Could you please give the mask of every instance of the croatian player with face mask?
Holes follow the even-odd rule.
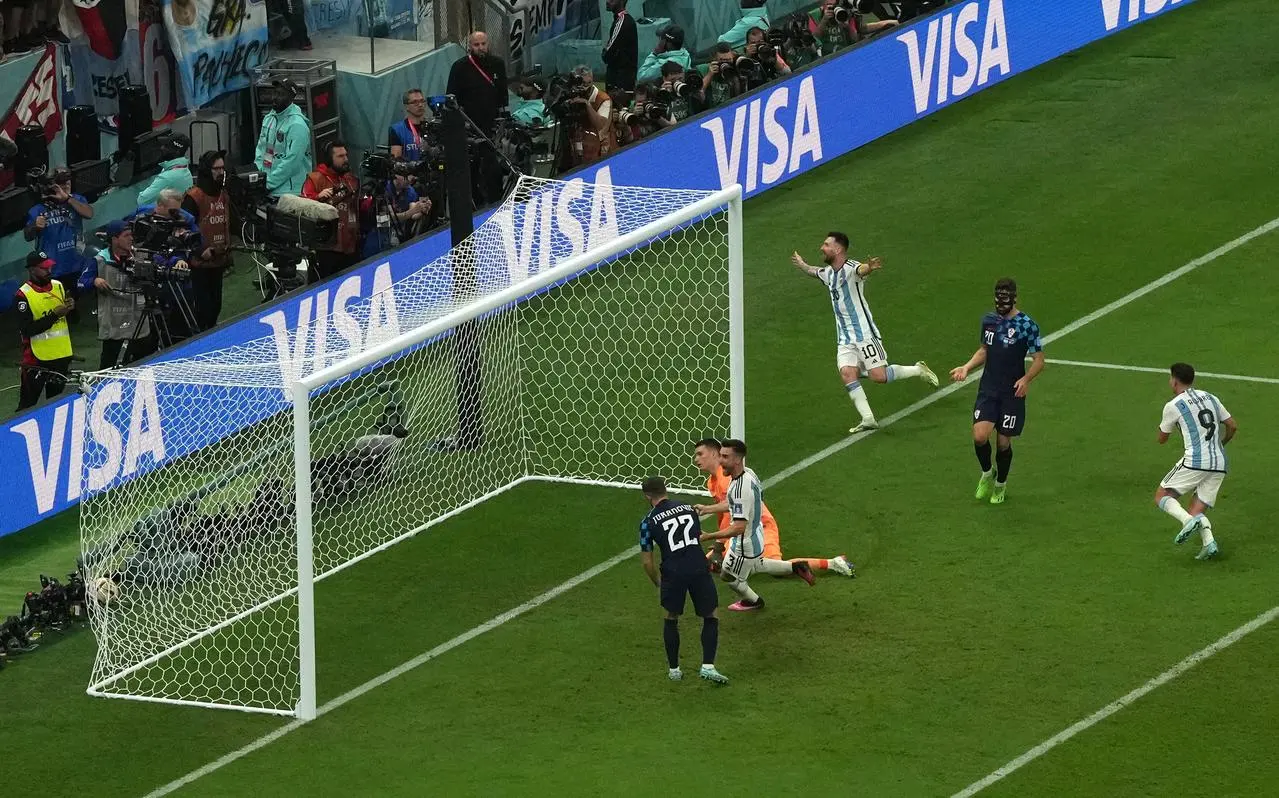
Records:
[[[1012,439],[1020,435],[1026,420],[1026,395],[1030,385],[1044,369],[1045,355],[1039,326],[1017,307],[1017,285],[1011,278],[1001,278],[994,286],[995,311],[985,313],[982,322],[982,338],[980,346],[968,361],[950,372],[952,380],[959,382],[967,379],[970,371],[984,364],[973,414],[973,436],[975,451],[982,473],[975,495],[978,500],[988,499],[994,505],[1005,501],[1005,488],[1012,461]],[[998,432],[994,467],[992,463],[990,438],[997,427]],[[1028,356],[1033,358],[1029,370],[1025,363]]]

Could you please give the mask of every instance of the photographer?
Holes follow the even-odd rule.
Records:
[[[97,254],[97,277],[92,281],[99,294],[98,310],[99,332],[102,348],[99,369],[106,369],[132,362],[154,351],[156,347],[155,334],[144,312],[145,298],[140,287],[136,285],[129,273],[133,267],[133,232],[123,221],[112,221],[106,227],[107,249]]]
[[[366,233],[362,253],[362,257],[369,258],[411,239],[424,230],[433,208],[430,198],[420,198],[410,180],[410,169],[407,164],[397,163],[393,168],[392,178],[384,183],[380,195],[376,190],[361,199],[361,215],[366,221]]]
[[[707,73],[703,78],[702,91],[706,107],[713,108],[724,105],[743,92],[741,77],[736,66],[737,56],[729,44],[721,41],[715,46],[715,53],[709,65]]]
[[[836,52],[859,41],[863,38],[898,25],[897,21],[892,19],[866,23],[850,0],[822,0],[821,4],[809,14],[809,30],[821,45],[822,54],[826,55]]]
[[[73,353],[67,317],[75,318],[75,299],[68,296],[61,282],[50,277],[56,263],[39,252],[28,253],[26,264],[29,278],[19,289],[14,299],[22,345],[22,351],[18,412],[33,406],[39,401],[42,392],[51,398],[62,392],[66,382],[54,374],[67,375]]]
[[[749,33],[753,28],[769,28],[768,11],[764,0],[741,0],[740,5],[739,18],[732,28],[718,38],[718,43],[725,43],[734,49],[745,47]]]
[[[645,82],[662,79],[664,74],[663,70],[666,64],[671,63],[679,65],[682,71],[691,68],[691,58],[684,46],[684,32],[679,26],[672,24],[663,29],[659,35],[655,48],[647,57],[637,72],[637,81]]]
[[[227,269],[231,264],[230,249],[230,202],[225,187],[226,174],[225,151],[210,151],[201,155],[194,186],[187,191],[182,201],[181,210],[191,215],[195,220],[201,234],[203,249],[196,254],[191,263],[191,281],[195,318],[199,332],[215,327],[222,305],[223,280]]]
[[[312,282],[326,279],[354,265],[358,258],[360,233],[358,213],[359,183],[350,172],[348,149],[343,141],[334,140],[327,143],[322,161],[316,170],[309,174],[302,187],[302,197],[332,205],[338,212],[336,239],[331,249],[317,251],[314,267],[310,272]]]
[[[657,102],[665,105],[669,110],[667,117],[672,125],[687,119],[693,114],[694,102],[700,96],[700,75],[695,82],[689,82],[684,68],[674,61],[665,63],[662,67],[662,83],[656,95]],[[659,121],[659,126],[667,127]]]
[[[24,237],[29,241],[36,240],[39,250],[48,254],[54,263],[53,276],[76,279],[85,266],[85,260],[81,251],[83,242],[83,220],[93,218],[94,209],[82,195],[71,193],[71,172],[63,166],[54,170],[50,180],[42,186],[42,200],[28,211]]]
[[[614,128],[617,132],[619,144],[624,146],[651,134],[657,130],[674,124],[674,120],[668,118],[669,110],[663,107],[652,108],[656,105],[651,99],[656,91],[652,84],[641,83],[636,86],[633,96],[634,98],[629,107],[615,112],[614,121]],[[654,114],[650,116],[649,110],[655,110]]]
[[[746,55],[760,63],[767,81],[782,75],[787,75],[791,73],[791,69],[783,57],[779,48],[776,44],[769,42],[767,32],[761,28],[752,28],[747,35]]]
[[[421,158],[423,140],[427,122],[426,115],[428,110],[424,93],[419,89],[411,89],[405,92],[402,99],[406,114],[405,118],[389,127],[388,142],[391,158],[415,163]]]
[[[155,203],[162,189],[171,189],[181,194],[191,188],[193,181],[188,161],[188,152],[190,148],[190,138],[181,134],[173,134],[161,144],[162,156],[166,159],[161,162],[159,172],[148,186],[137,194],[139,206]]]
[[[572,107],[580,109],[578,118],[569,131],[569,138],[572,150],[573,167],[589,164],[611,153],[615,139],[612,129],[612,102],[609,96],[594,85],[593,73],[588,66],[580,65],[571,70],[578,88],[587,89],[585,96],[572,96],[566,102]]]

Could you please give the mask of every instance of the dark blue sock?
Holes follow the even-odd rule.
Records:
[[[664,627],[664,639],[668,662],[670,668],[674,669],[679,667],[679,658],[680,638],[678,626],[678,619],[666,619]]]
[[[701,634],[703,653],[702,664],[714,665],[717,650],[719,621],[714,617],[705,617]]]
[[[982,443],[975,443],[975,452],[981,468],[983,472],[989,472],[991,469],[991,447],[989,441]]]
[[[997,474],[996,479],[998,483],[1002,484],[1006,482],[1010,471],[1013,454],[1011,447],[1004,449],[1000,449],[996,454]]]

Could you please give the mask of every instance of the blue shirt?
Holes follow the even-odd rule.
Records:
[[[83,218],[67,203],[39,203],[29,210],[26,221],[27,226],[34,225],[36,217],[44,215],[47,225],[38,235],[38,249],[55,262],[53,277],[58,278],[79,273],[84,265],[84,258],[79,249],[83,231]],[[80,202],[88,204],[84,196],[72,193],[71,197]]]
[[[363,254],[365,258],[371,257],[400,243],[394,240],[395,232],[394,228],[385,229],[378,227],[376,216],[379,209],[375,206],[373,210],[373,225],[365,237],[363,247]],[[412,186],[407,186],[403,193],[396,195],[392,181],[388,181],[386,185],[386,195],[391,201],[393,207],[396,212],[404,212],[412,202],[416,202],[420,198]],[[416,224],[416,221],[400,223],[401,226]]]
[[[399,144],[402,149],[401,160],[412,162],[418,161],[421,157],[422,133],[425,127],[425,120],[421,125],[411,126],[406,118],[390,126],[388,137],[390,144]]]
[[[678,573],[689,574],[707,571],[708,567],[700,542],[701,529],[699,517],[691,506],[667,498],[653,508],[640,523],[639,545],[642,551],[651,552],[655,545],[661,552],[661,573],[666,574]]]
[[[993,311],[985,314],[982,321],[982,342],[986,349],[986,363],[979,386],[979,392],[1003,394],[1011,393],[1017,380],[1025,375],[1025,358],[1044,350],[1039,326],[1028,316],[1020,311],[1009,319]]]

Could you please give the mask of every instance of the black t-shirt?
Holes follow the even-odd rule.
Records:
[[[661,570],[663,574],[689,574],[708,571],[705,556],[700,544],[701,527],[699,517],[691,506],[667,498],[657,505],[645,516],[640,525],[640,546],[642,551],[651,551],[655,545],[661,552]]]
[[[505,62],[491,56],[476,57],[467,55],[452,64],[447,84],[447,93],[455,95],[462,108],[482,131],[490,133],[494,130],[498,109],[507,107],[507,80]]]

